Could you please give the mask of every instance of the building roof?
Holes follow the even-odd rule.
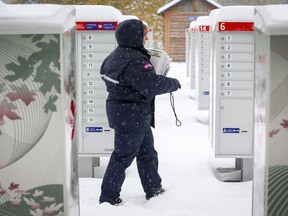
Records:
[[[181,2],[183,0],[173,0],[170,2],[158,9],[157,13],[160,14],[161,14],[172,7]],[[219,4],[220,3],[215,2],[215,0],[204,0],[207,2],[217,7],[217,8],[221,8],[223,6]]]
[[[224,6],[218,3],[214,0],[204,0],[211,4],[218,8],[220,8]]]

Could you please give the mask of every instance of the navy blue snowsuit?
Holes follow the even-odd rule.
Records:
[[[118,26],[115,33],[118,46],[103,62],[100,73],[106,85],[109,94],[106,103],[106,108],[109,126],[115,130],[114,149],[104,176],[101,188],[100,203],[105,202],[112,202],[120,196],[121,188],[125,178],[125,172],[136,156],[138,171],[144,191],[148,197],[152,197],[161,186],[161,179],[158,173],[158,158],[156,150],[154,148],[154,141],[151,129],[151,125],[153,125],[154,107],[154,99],[156,95],[176,91],[180,86],[178,80],[157,75],[153,67],[150,62],[148,53],[143,46],[143,32],[144,30],[143,21],[132,19],[121,22]]]

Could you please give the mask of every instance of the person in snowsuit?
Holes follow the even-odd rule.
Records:
[[[115,34],[117,40],[118,46],[104,61],[101,67],[100,74],[106,85],[108,93],[108,97],[106,101],[106,109],[109,126],[115,130],[114,146],[114,150],[110,158],[101,186],[101,194],[99,200],[100,204],[106,202],[112,205],[117,205],[122,203],[120,196],[121,187],[125,179],[125,171],[131,164],[136,157],[138,171],[142,186],[146,195],[147,200],[164,192],[161,183],[161,178],[158,172],[158,156],[154,146],[154,140],[151,128],[154,124],[154,97],[158,95],[175,91],[181,87],[177,79],[157,75],[150,61],[150,57],[143,45],[147,39],[147,30],[141,20],[133,19],[122,21],[118,24]]]

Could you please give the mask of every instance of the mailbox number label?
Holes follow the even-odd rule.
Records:
[[[218,25],[218,31],[238,31],[243,32],[250,31],[248,32],[254,31],[254,22],[219,22]]]
[[[228,80],[225,84],[226,87],[231,87],[231,82],[229,81]]]

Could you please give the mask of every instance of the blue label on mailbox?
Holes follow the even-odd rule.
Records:
[[[103,23],[103,30],[115,30],[116,26],[115,27],[115,23]]]
[[[203,91],[202,94],[205,95],[209,95],[209,91]]]
[[[103,128],[101,127],[86,127],[85,130],[87,132],[103,132]]]
[[[86,30],[97,30],[98,28],[96,27],[98,27],[97,23],[86,23]]]
[[[223,128],[222,131],[224,133],[240,133],[240,128]]]

